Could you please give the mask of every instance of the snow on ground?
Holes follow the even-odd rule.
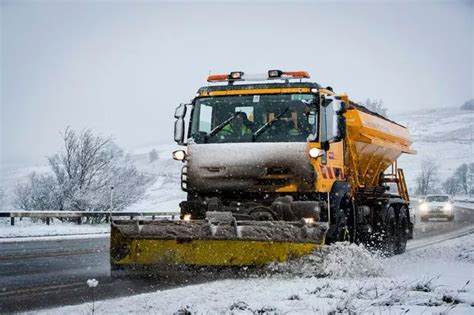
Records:
[[[392,118],[397,122],[407,127],[414,141],[412,148],[417,151],[417,155],[403,155],[399,161],[399,166],[404,169],[408,187],[413,190],[416,184],[416,177],[420,174],[422,159],[432,159],[439,167],[438,173],[440,180],[444,180],[453,175],[457,167],[464,163],[470,163],[474,162],[474,111],[467,111],[454,108],[442,108],[440,109],[425,110],[396,115]]]
[[[152,314],[319,314],[351,313],[399,314],[403,313],[414,314],[472,314],[474,307],[474,233],[460,238],[454,239],[416,250],[410,250],[404,254],[389,258],[385,258],[368,253],[363,247],[347,243],[336,244],[301,260],[272,266],[265,268],[258,273],[251,271],[245,278],[224,280],[96,302],[95,314],[104,314],[128,313],[135,314],[147,313]],[[85,303],[80,305],[68,306],[36,312],[34,314],[84,314],[91,311],[92,303]]]
[[[173,144],[160,144],[162,145],[148,146],[137,148],[131,151],[131,159],[133,163],[139,171],[153,175],[157,177],[156,181],[147,189],[143,198],[138,202],[127,207],[124,211],[140,211],[144,212],[149,211],[155,212],[158,211],[167,212],[180,211],[179,203],[186,199],[186,193],[181,190],[180,185],[181,181],[180,178],[182,163],[172,159],[172,151],[183,148]],[[153,162],[149,161],[149,152],[154,149],[157,151],[159,159]]]
[[[95,224],[97,225],[83,224],[79,225],[76,223],[66,222],[62,222],[56,219],[48,226],[40,221],[33,222],[30,218],[24,218],[20,222],[19,217],[15,219],[15,226],[10,226],[10,218],[0,218],[0,242],[3,238],[22,237],[43,236],[72,235],[89,234],[106,233],[110,233],[110,224]]]

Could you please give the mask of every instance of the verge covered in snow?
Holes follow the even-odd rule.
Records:
[[[55,220],[49,226],[44,223],[38,222],[33,222],[28,217],[20,221],[18,217],[15,220],[15,226],[10,226],[10,218],[0,218],[0,241],[3,238],[22,237],[43,236],[72,235],[89,234],[106,233],[110,233],[110,224],[101,224],[93,225],[85,224],[79,225],[75,223],[67,223]]]
[[[446,241],[390,258],[383,258],[369,254],[362,246],[341,243],[298,261],[271,266],[263,269],[257,273],[249,271],[244,279],[218,281],[99,302],[95,310],[96,314],[137,313],[173,314],[177,312],[183,314],[283,314],[333,314],[338,312],[375,313],[399,314],[403,313],[424,314],[441,313],[471,314],[474,309],[474,273],[474,233],[460,238]],[[46,310],[40,314],[86,313],[91,310],[91,303]]]

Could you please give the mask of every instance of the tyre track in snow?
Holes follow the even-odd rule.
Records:
[[[449,232],[425,238],[414,240],[409,241],[407,245],[406,252],[416,251],[416,250],[428,247],[445,241],[450,240],[474,233],[474,224],[463,228],[457,231]]]

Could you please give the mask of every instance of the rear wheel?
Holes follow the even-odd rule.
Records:
[[[394,255],[396,251],[397,236],[396,229],[396,224],[394,218],[393,218],[389,220],[389,221],[385,226],[384,231],[384,235],[382,243],[382,250],[385,255],[389,257]]]
[[[405,215],[401,213],[399,218],[398,231],[398,235],[395,246],[395,254],[401,254],[405,252],[409,233],[408,221]],[[403,213],[406,209],[400,209]]]

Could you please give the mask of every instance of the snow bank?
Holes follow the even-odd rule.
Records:
[[[270,265],[268,268],[270,272],[304,277],[329,277],[334,279],[341,278],[375,277],[383,275],[383,259],[376,253],[371,253],[362,245],[351,244],[347,242],[336,243],[331,246],[326,246],[310,255],[297,260]]]

